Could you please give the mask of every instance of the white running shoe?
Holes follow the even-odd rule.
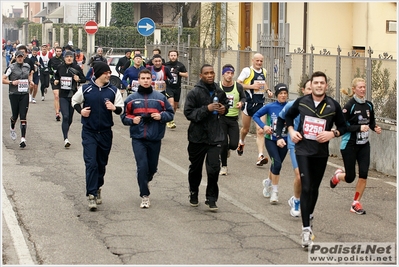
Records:
[[[274,191],[272,191],[270,199],[270,203],[275,205],[276,204],[278,203],[278,192]]]
[[[36,104],[36,101],[33,97],[31,102],[35,104]]]
[[[45,99],[45,97],[43,95],[41,98],[41,101],[44,101]]]
[[[288,201],[289,206],[291,207],[290,211],[290,215],[294,217],[299,217],[300,215],[300,200],[294,200],[294,196],[292,196]]]
[[[222,166],[220,170],[219,175],[225,175],[226,177],[227,173],[227,166]]]
[[[11,139],[15,141],[17,139],[17,135],[15,129],[12,129],[10,126],[10,135]]]
[[[149,208],[150,206],[150,201],[148,196],[143,196],[142,199],[142,201],[140,205],[140,208]]]
[[[307,229],[303,229],[302,232],[301,237],[302,235],[302,247],[305,249],[309,248],[308,247],[313,245],[314,236],[312,230]]]
[[[97,210],[96,197],[93,195],[89,194],[88,199],[88,206],[90,211],[94,211]]]
[[[65,138],[64,143],[65,148],[69,148],[71,145],[71,144],[67,138],[66,140]]]
[[[271,181],[268,177],[267,179],[264,179],[262,183],[264,188],[263,190],[263,194],[265,198],[270,198],[271,194],[270,191],[271,193]]]
[[[21,139],[20,146],[21,148],[25,148],[26,146],[26,140],[23,136]]]

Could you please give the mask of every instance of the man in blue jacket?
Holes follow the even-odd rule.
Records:
[[[101,192],[101,187],[104,183],[104,177],[109,155],[112,145],[113,132],[111,128],[114,125],[112,111],[118,115],[122,113],[123,107],[123,99],[118,89],[114,86],[110,84],[111,71],[107,63],[99,62],[93,65],[95,79],[91,79],[89,83],[82,86],[78,90],[72,97],[72,105],[77,112],[81,114],[83,154],[86,168],[86,196],[88,196],[89,206],[90,211],[96,211],[97,205],[102,203]]]
[[[142,200],[140,207],[149,209],[150,205],[148,184],[152,179],[157,170],[161,145],[161,141],[165,134],[166,123],[173,120],[174,114],[173,108],[162,93],[155,91],[151,85],[152,81],[152,75],[149,69],[144,69],[139,72],[138,78],[139,85],[137,91],[127,97],[124,103],[124,111],[121,116],[122,124],[130,126],[130,136],[132,140],[132,145],[137,167],[137,178],[140,191],[140,196]]]

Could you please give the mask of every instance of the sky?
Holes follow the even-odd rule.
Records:
[[[8,13],[10,13],[13,7],[14,8],[19,8],[23,9],[24,7],[24,2],[20,2],[16,1],[15,2],[9,1],[2,1],[1,6],[2,6],[1,11],[2,9],[2,15],[4,15],[8,17]],[[24,17],[23,15],[22,13],[22,17]]]

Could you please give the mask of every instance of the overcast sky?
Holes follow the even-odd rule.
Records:
[[[12,8],[21,8],[24,12],[23,7],[24,9],[24,2],[20,2],[16,1],[15,2],[9,1],[3,1],[2,0],[1,5],[2,14],[8,17],[9,13],[11,12]],[[24,17],[24,14],[22,14],[22,17]]]

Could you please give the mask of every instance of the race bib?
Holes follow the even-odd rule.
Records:
[[[259,89],[254,89],[254,93],[257,94],[264,94],[265,92],[265,81],[263,80],[256,80],[255,79],[254,84],[259,84],[261,85]]]
[[[154,81],[154,90],[158,91],[159,92],[163,92],[165,89],[166,85],[165,81]]]
[[[367,132],[357,132],[356,135],[356,144],[366,144],[369,140],[368,141],[369,137],[369,131],[365,131]]]
[[[228,104],[229,108],[234,108],[234,105],[233,107],[234,103],[234,95],[230,95],[226,94],[228,100]]]
[[[28,92],[29,87],[29,83],[28,79],[21,79],[19,80],[18,81],[18,92]]]
[[[308,139],[312,140],[316,140],[317,134],[325,130],[326,122],[326,120],[309,116],[305,116],[304,122],[303,125],[303,133],[305,138]]]
[[[172,73],[173,79],[172,84],[177,84],[178,82],[178,74]]]
[[[133,92],[137,92],[139,85],[139,84],[138,80],[132,80],[131,85],[131,89]]]
[[[61,76],[60,83],[61,81],[61,89],[66,90],[71,90],[72,88],[72,77]]]

